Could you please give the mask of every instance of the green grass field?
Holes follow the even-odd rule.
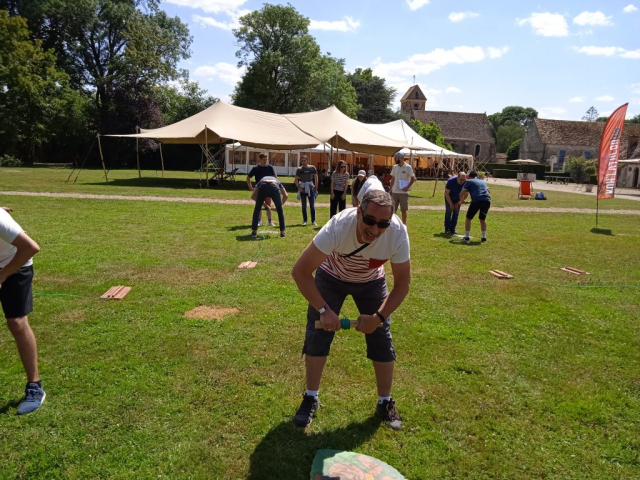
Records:
[[[394,393],[405,427],[400,433],[392,431],[372,418],[376,399],[373,371],[365,356],[364,339],[357,331],[340,332],[335,341],[320,393],[322,408],[308,432],[290,423],[305,385],[301,352],[307,305],[290,278],[291,267],[317,230],[302,226],[298,203],[286,206],[287,238],[265,233],[257,240],[249,239],[251,205],[167,203],[0,195],[0,205],[12,206],[14,219],[42,246],[35,263],[35,311],[29,318],[39,343],[40,371],[48,397],[41,411],[26,417],[15,416],[25,380],[12,337],[6,329],[0,340],[0,478],[35,478],[308,479],[314,452],[322,448],[353,450],[382,459],[411,479],[636,479],[640,477],[640,256],[640,216],[601,214],[599,232],[592,232],[594,215],[543,212],[551,206],[594,208],[588,196],[554,193],[547,202],[518,202],[513,188],[491,188],[495,205],[539,206],[541,213],[496,212],[489,215],[489,242],[463,245],[442,235],[442,211],[409,211],[413,271],[411,293],[395,315],[392,329],[398,356]],[[170,172],[170,178],[137,180],[135,171],[111,171],[116,183],[105,185],[96,169],[83,171],[75,185],[64,184],[71,170],[43,169],[0,169],[0,190],[247,199],[246,189],[198,189],[196,173]],[[186,318],[184,313],[200,305],[238,308],[238,313],[211,321]],[[432,199],[433,182],[419,182],[410,204],[441,205],[442,185]],[[134,287],[123,301],[96,300],[113,284]],[[640,202],[616,200],[601,202],[601,209],[639,209]],[[558,269],[566,264],[593,273],[578,278]],[[487,272],[499,268],[516,276],[513,280],[497,280]],[[259,263],[254,270],[236,270],[238,263],[254,259]],[[351,318],[358,314],[350,299],[341,313]],[[328,221],[328,207],[318,210],[319,224]],[[476,219],[471,234],[480,235]]]

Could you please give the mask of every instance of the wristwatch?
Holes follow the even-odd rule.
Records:
[[[383,323],[385,322],[386,318],[378,311],[374,313],[376,314],[374,315],[377,315]]]
[[[327,304],[324,305],[324,306],[319,309],[318,310],[319,313],[322,314],[326,311],[330,309],[329,305]]]

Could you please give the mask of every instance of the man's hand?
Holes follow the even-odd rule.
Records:
[[[330,198],[333,199],[335,198],[335,193],[334,195],[333,190],[330,194]]]
[[[341,197],[341,198],[343,201],[346,200],[346,189],[345,192]]]
[[[374,314],[372,315],[360,315],[357,320],[359,322],[356,330],[366,334],[370,334],[383,325],[378,315]]]
[[[408,185],[402,189],[403,191],[407,192],[409,191],[409,187],[411,186]]]
[[[454,203],[454,205],[453,210],[457,210],[461,205],[461,201]]]
[[[9,213],[10,213],[14,211],[9,207],[1,206],[3,207],[0,207],[2,209]]]
[[[341,327],[340,320],[337,314],[330,309],[327,309],[324,313],[320,314],[320,320],[322,324],[324,330],[329,331],[338,331]]]

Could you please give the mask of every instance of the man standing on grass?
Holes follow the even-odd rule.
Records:
[[[253,167],[248,174],[246,179],[249,189],[253,192],[254,188],[251,182],[251,178],[255,177],[256,184],[261,181],[264,177],[268,176],[277,178],[274,168],[268,164],[268,155],[263,152],[259,154],[259,164]],[[270,207],[271,201],[268,197],[265,202],[268,220],[268,225],[272,227],[275,226],[272,221],[272,215]],[[261,224],[262,212],[260,211],[259,215],[258,226],[262,225]]]
[[[36,340],[28,322],[28,314],[33,311],[32,300],[32,284],[33,274],[32,257],[39,252],[39,246],[22,229],[3,206],[0,210],[0,302],[7,321],[7,325],[16,342],[20,357],[27,375],[27,383],[25,391],[25,396],[18,409],[18,414],[26,414],[34,412],[40,407],[46,396],[41,384],[38,369]]]
[[[461,203],[460,194],[466,179],[466,172],[460,171],[457,176],[453,176],[447,181],[445,189],[445,208],[444,233],[453,235],[457,233],[455,229],[456,229]]]
[[[402,221],[405,226],[407,222],[408,200],[410,187],[416,180],[412,166],[405,162],[405,155],[398,151],[394,156],[396,162],[391,171],[391,191],[395,205],[395,212],[400,207],[402,215]]]
[[[307,226],[307,207],[306,205],[308,197],[312,225],[316,225],[315,199],[318,191],[318,174],[315,166],[309,164],[309,161],[307,157],[303,155],[300,159],[301,165],[296,171],[294,181],[294,183],[299,192],[302,207],[303,225]]]
[[[318,394],[322,375],[335,333],[341,326],[339,313],[348,294],[352,296],[360,314],[356,330],[365,334],[368,358],[372,360],[377,384],[378,400],[376,411],[392,429],[399,430],[403,426],[391,393],[396,354],[390,330],[391,315],[401,304],[409,291],[410,279],[410,248],[406,228],[393,212],[394,203],[390,193],[375,190],[365,194],[357,208],[346,209],[330,219],[303,252],[293,267],[292,275],[300,291],[308,302],[306,334],[303,349],[306,371],[306,391],[293,422],[299,426],[310,425],[319,407]],[[384,266],[389,259],[395,282],[393,289],[388,294]],[[323,329],[316,329],[315,323],[319,319]]]
[[[465,235],[462,242],[470,242],[470,237],[471,221],[478,212],[480,212],[479,217],[481,227],[482,237],[481,241],[486,243],[486,232],[487,226],[486,221],[486,217],[491,205],[491,199],[486,181],[478,179],[476,170],[469,173],[469,179],[464,183],[461,194],[461,202],[464,202],[469,194],[472,200],[467,212],[465,222]]]

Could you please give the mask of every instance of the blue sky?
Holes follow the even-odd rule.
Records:
[[[414,79],[428,97],[427,110],[435,110],[495,113],[510,105],[536,108],[542,118],[580,120],[589,107],[594,106],[601,115],[608,115],[620,105],[629,101],[628,118],[640,114],[640,0],[610,1],[542,1],[535,3],[514,1],[428,0],[353,0],[291,1],[292,6],[311,20],[310,31],[324,52],[346,60],[346,67],[350,72],[359,67],[370,68],[398,90],[395,107]],[[227,101],[242,73],[237,67],[235,39],[231,30],[237,26],[237,19],[250,11],[261,8],[264,2],[251,0],[163,0],[162,7],[170,16],[178,16],[189,26],[193,41],[191,58],[180,65],[211,94]]]

